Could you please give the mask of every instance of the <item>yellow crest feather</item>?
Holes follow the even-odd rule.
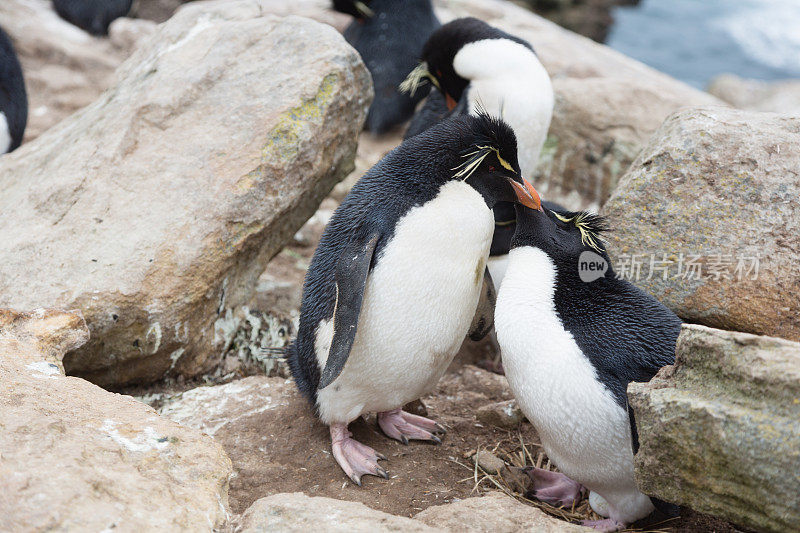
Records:
[[[554,211],[551,211],[556,218],[565,223],[571,223],[580,231],[582,244],[587,246],[601,253],[602,238],[587,224],[587,219],[590,215],[585,212],[580,212],[570,217],[564,216]]]

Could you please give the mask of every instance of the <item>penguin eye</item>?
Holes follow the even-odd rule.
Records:
[[[496,170],[494,166],[489,164],[488,169],[490,172],[494,172]]]

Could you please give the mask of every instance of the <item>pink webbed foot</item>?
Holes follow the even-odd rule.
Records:
[[[441,440],[438,435],[446,432],[444,428],[434,421],[424,417],[405,412],[398,408],[390,411],[382,412],[378,414],[378,423],[384,433],[389,437],[397,440],[407,445],[409,440],[430,440],[441,445]]]
[[[362,475],[374,475],[388,479],[388,473],[376,461],[381,460],[386,460],[385,456],[376,452],[371,448],[355,440],[347,428],[347,424],[331,424],[330,430],[333,454],[337,462],[349,478],[360,487]]]
[[[601,520],[586,520],[582,522],[583,526],[589,527],[601,532],[608,533],[625,530],[626,525],[610,518]]]
[[[534,467],[528,467],[525,471],[533,482],[533,487],[532,494],[536,499],[555,506],[560,506],[568,508],[580,502],[582,498],[583,486],[562,473],[554,472]]]

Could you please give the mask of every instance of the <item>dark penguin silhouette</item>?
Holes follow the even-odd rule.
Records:
[[[21,145],[27,121],[28,106],[25,85],[22,70],[10,39],[6,33],[0,27],[0,154],[12,151]]]
[[[423,49],[420,63],[409,75],[401,88],[415,95],[418,88],[433,85],[428,99],[412,120],[406,133],[406,138],[412,137],[434,124],[450,116],[462,114],[476,114],[482,110],[502,118],[514,129],[518,142],[519,160],[523,175],[529,177],[534,173],[551,121],[554,98],[549,76],[528,42],[489,25],[475,18],[461,18],[445,24],[430,36]],[[489,265],[495,283],[500,284],[505,268],[509,242],[514,230],[514,207],[510,204],[499,204],[495,210],[498,232],[492,246],[492,259]]]
[[[108,27],[115,19],[127,15],[131,8],[133,0],[53,0],[53,4],[56,11],[63,19],[79,27],[89,33],[100,36],[108,34]]]
[[[494,291],[486,265],[494,225],[491,209],[497,201],[519,202],[540,209],[538,194],[520,175],[514,134],[504,122],[485,115],[457,117],[439,124],[398,146],[362,177],[335,212],[324,233],[305,278],[298,336],[288,349],[289,365],[298,387],[316,407],[320,420],[330,427],[333,455],[346,474],[358,485],[363,474],[387,476],[377,462],[384,457],[351,438],[347,425],[364,413],[377,412],[380,427],[386,435],[406,443],[412,439],[440,441],[441,427],[431,420],[401,411],[401,407],[431,391],[454,357],[465,335],[480,339],[493,325]]]
[[[359,53],[372,76],[375,96],[368,113],[365,128],[373,133],[380,134],[407,120],[413,115],[416,104],[424,97],[427,91],[421,91],[412,96],[399,92],[399,86],[418,62],[423,44],[430,35],[440,24],[434,13],[430,0],[366,0],[359,2],[344,0],[334,0],[334,8],[357,18],[344,32],[345,38]]]
[[[517,208],[517,224],[504,283],[499,292],[496,310],[496,330],[506,376],[523,411],[536,428],[546,453],[563,474],[532,468],[528,472],[534,480],[535,496],[549,503],[568,506],[580,499],[582,485],[589,489],[591,506],[607,519],[586,524],[602,531],[617,531],[653,512],[654,502],[638,490],[634,481],[635,427],[628,408],[626,390],[630,381],[649,381],[662,366],[672,364],[682,321],[664,305],[626,281],[616,277],[600,236],[606,225],[601,217],[587,213],[558,213]]]

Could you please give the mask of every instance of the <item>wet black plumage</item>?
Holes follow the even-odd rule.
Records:
[[[440,24],[434,13],[430,0],[373,0],[364,2],[371,12],[371,16],[363,15],[350,24],[344,33],[345,38],[359,53],[372,76],[375,96],[369,110],[365,125],[366,129],[378,135],[407,120],[413,115],[416,104],[427,94],[427,90],[417,91],[413,97],[400,92],[399,86],[418,63],[423,43]],[[348,0],[334,2],[334,8],[350,14],[359,13]]]
[[[28,107],[27,97],[22,69],[10,39],[6,33],[0,27],[0,112],[4,114],[7,122],[11,141],[7,151],[9,152],[19,147],[22,141],[27,121]]]
[[[133,0],[53,0],[53,4],[56,11],[63,19],[94,35],[107,35],[109,26],[115,19],[127,15],[131,8]]]

